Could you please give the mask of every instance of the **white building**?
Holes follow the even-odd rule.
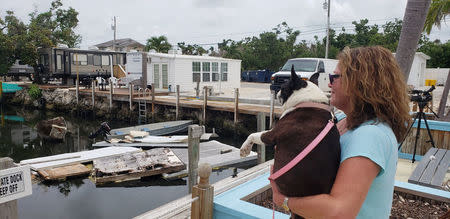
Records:
[[[425,86],[425,79],[427,79],[425,75],[426,63],[426,61],[430,59],[431,58],[427,55],[421,52],[416,52],[414,57],[409,76],[407,83],[409,85],[413,85],[415,89]],[[395,57],[395,52],[394,55]]]
[[[425,80],[434,80],[436,81],[436,85],[440,86],[444,86],[446,82],[450,69],[450,68],[427,68],[426,71]]]
[[[205,56],[184,55],[180,54],[152,53],[152,52],[143,54],[139,53],[131,53],[127,54],[127,65],[126,69],[130,76],[134,74],[128,70],[140,71],[136,69],[142,69],[140,72],[148,73],[142,78],[146,79],[148,85],[154,83],[156,90],[165,89],[171,91],[175,91],[176,85],[180,85],[180,91],[185,92],[185,91],[192,92],[197,85],[198,80],[200,83],[200,90],[205,86],[209,86],[213,87],[214,92],[219,92],[223,89],[240,88],[241,60],[229,59],[217,57]],[[146,69],[141,68],[143,62],[133,62],[131,57],[137,57],[146,58]]]

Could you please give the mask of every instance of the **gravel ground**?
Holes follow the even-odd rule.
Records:
[[[395,192],[393,196],[393,203],[391,213],[391,219],[398,219],[402,218],[411,219],[450,219],[450,204],[438,201],[422,198],[412,195],[404,193]],[[266,200],[262,200],[256,204],[267,208],[272,209],[272,199],[271,194]],[[283,208],[277,206],[275,210],[286,213]]]

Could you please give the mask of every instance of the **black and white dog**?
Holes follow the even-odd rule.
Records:
[[[311,82],[300,79],[292,67],[290,80],[282,86],[280,91],[277,95],[282,102],[282,114],[279,120],[271,130],[251,134],[243,144],[240,150],[241,156],[247,156],[250,152],[253,144],[268,145],[275,146],[274,163],[273,172],[275,172],[284,166],[299,154],[308,144],[314,140],[332,118],[332,114],[326,109],[314,107],[316,105],[324,104],[328,106],[328,98],[316,85]],[[335,125],[320,143],[300,162],[294,167],[274,181],[278,186],[281,193],[289,197],[297,197],[313,195],[317,194],[330,193],[340,162],[340,152],[339,133]]]

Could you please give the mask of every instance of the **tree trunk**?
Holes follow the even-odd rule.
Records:
[[[449,69],[448,75],[446,81],[440,102],[440,103],[438,110],[438,114],[437,112],[438,117],[443,118],[444,116],[445,108],[449,92],[450,88],[450,71]]]
[[[396,58],[404,74],[406,82],[408,81],[409,74],[419,39],[421,35],[424,25],[426,17],[431,0],[408,0],[406,7],[399,41],[398,46],[396,52]]]
[[[440,118],[439,121],[443,121],[450,122],[450,110],[449,110],[446,115],[446,116]]]

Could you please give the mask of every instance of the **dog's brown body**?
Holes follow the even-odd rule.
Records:
[[[281,193],[290,197],[298,197],[326,193],[330,193],[339,165],[340,159],[339,133],[335,125],[322,141],[299,163],[293,168],[275,180]],[[297,156],[323,129],[331,118],[330,112],[323,109],[315,108],[297,108],[278,121],[273,129],[261,135],[261,140],[267,145],[276,145],[274,157],[274,172],[280,169]]]
[[[283,85],[278,96],[283,102],[282,109],[283,113],[280,119],[271,130],[251,134],[243,144],[241,148],[241,156],[248,156],[253,144],[261,144],[275,146],[274,165],[274,172],[286,165],[308,146],[325,127],[332,118],[331,113],[325,109],[313,107],[305,107],[297,108],[299,103],[311,103],[328,104],[328,99],[322,91],[313,83],[301,80],[292,68],[291,79],[287,83]],[[297,165],[275,180],[280,192],[287,197],[300,197],[313,195],[330,193],[332,187],[340,164],[340,145],[339,141],[340,135],[335,125],[321,142],[302,160]],[[292,218],[301,218],[300,216],[292,214]]]

